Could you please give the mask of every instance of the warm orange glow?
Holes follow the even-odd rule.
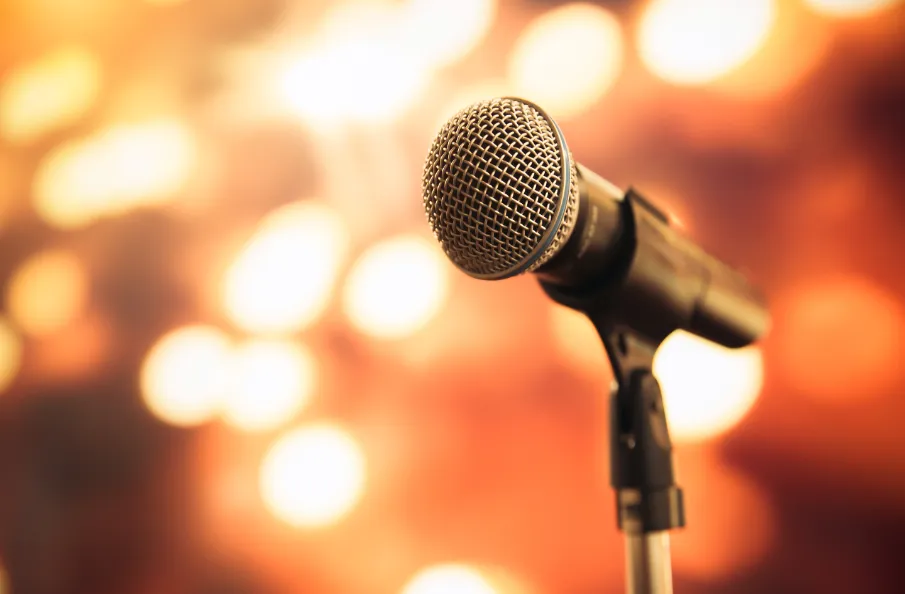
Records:
[[[36,211],[48,224],[63,228],[81,227],[102,216],[115,215],[140,206],[160,204],[172,199],[187,183],[195,164],[197,150],[194,139],[188,130],[178,121],[163,119],[136,124],[120,125],[105,129],[90,137],[66,143],[49,154],[41,163],[35,177],[34,190]]]
[[[49,250],[31,256],[15,271],[8,285],[6,300],[9,315],[24,332],[33,335],[43,335],[51,333],[65,326],[72,321],[84,310],[88,297],[88,280],[85,270],[76,256],[69,252],[58,250]]]
[[[562,358],[564,363],[589,372],[593,375],[605,375],[610,373],[610,364],[604,349],[602,341],[590,320],[582,313],[562,306],[554,305],[550,311],[551,328],[555,345]]]
[[[445,0],[407,0],[401,8],[400,36],[420,58],[429,62],[436,66],[444,66],[455,62],[464,57],[478,45],[489,31],[497,10],[497,0],[459,0],[452,2]]]
[[[660,382],[672,437],[677,441],[698,441],[707,439],[727,431],[740,422],[753,406],[763,386],[763,361],[760,349],[755,346],[739,349],[728,349],[688,333],[677,331],[667,338],[656,353],[654,361],[654,372]]]
[[[274,428],[290,420],[302,410],[309,401],[316,382],[316,363],[312,353],[298,344],[286,341],[266,340],[256,340],[240,345],[236,350],[232,367],[233,384],[224,403],[223,418],[232,426],[247,431],[260,431]]]
[[[1,562],[0,565],[0,594],[7,594],[8,590],[8,583],[7,574]]]
[[[695,448],[677,448],[677,479],[685,494],[687,527],[673,532],[671,546],[674,569],[677,574],[707,581],[725,579],[756,566],[768,552],[776,535],[776,522],[765,493],[748,478],[719,461],[713,453]]]
[[[345,311],[353,325],[365,334],[378,338],[398,338],[413,334],[427,324],[440,310],[446,299],[448,291],[447,263],[435,243],[419,236],[404,235],[387,240],[372,247],[361,256],[350,272],[344,292]]]
[[[801,83],[821,64],[827,55],[832,43],[832,28],[818,21],[799,2],[777,2],[774,26],[766,42],[755,55],[744,64],[716,81],[716,89],[724,93],[748,100],[770,99],[781,97]]]
[[[902,353],[905,346],[905,306],[887,291],[866,279],[855,276],[839,276],[818,280],[792,289],[775,303],[776,315],[784,321],[777,325],[777,364],[792,387],[800,392],[820,398],[855,400],[880,394],[894,387],[901,376]]]
[[[332,208],[311,201],[291,204],[275,211],[264,220],[227,273],[223,287],[226,312],[236,325],[247,331],[272,333],[298,331],[310,325],[323,313],[329,302],[339,269],[348,249],[348,230],[340,217]]]
[[[805,0],[806,4],[817,12],[827,15],[845,17],[872,15],[902,3],[902,0]]]
[[[19,337],[5,320],[0,316],[0,394],[12,383],[18,372],[22,361],[22,353],[23,347]]]
[[[168,423],[179,426],[197,425],[210,420],[218,414],[229,389],[231,380],[232,348],[228,337],[215,328],[202,326],[180,328],[164,336],[152,347],[142,366],[140,380],[143,398],[148,408],[159,418]]]
[[[115,345],[115,330],[107,319],[97,312],[86,311],[84,315],[52,334],[44,337],[35,344],[29,358],[29,370],[43,382],[63,385],[90,377],[96,374],[105,373],[104,365],[110,361]]]
[[[10,72],[0,90],[0,136],[13,143],[25,143],[33,141],[47,133],[74,123],[84,115],[95,103],[101,84],[101,68],[96,56],[82,47],[68,46],[46,54],[32,63],[24,65]]]
[[[509,77],[519,94],[539,104],[556,117],[568,117],[585,111],[601,98],[613,85],[621,72],[623,63],[623,38],[620,23],[611,12],[592,4],[576,3],[551,10],[533,22],[526,28],[517,42],[509,61]]]
[[[418,572],[404,587],[400,594],[506,594],[496,590],[481,572],[466,565],[450,564],[429,567]]]
[[[278,518],[291,525],[299,527],[320,527],[336,523],[348,514],[360,499],[364,490],[366,469],[364,455],[353,437],[341,427],[328,424],[317,424],[303,427],[285,434],[274,443],[262,463],[260,474],[260,490],[267,508]]]
[[[730,3],[723,0],[651,0],[643,14],[638,32],[638,45],[642,60],[654,74],[672,83],[692,85],[706,83],[725,75],[749,60],[765,42],[773,25],[776,9],[776,0],[736,0]]]

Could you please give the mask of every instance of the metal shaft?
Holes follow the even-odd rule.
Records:
[[[625,533],[626,551],[626,573],[627,579],[626,590],[627,594],[673,594],[669,533],[665,531],[646,533]]]

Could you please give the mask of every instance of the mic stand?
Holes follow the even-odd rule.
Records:
[[[672,594],[672,581],[669,530],[684,526],[684,510],[682,492],[675,484],[671,442],[660,387],[652,372],[653,357],[656,347],[630,331],[607,328],[598,328],[611,362],[615,378],[610,398],[610,434],[611,484],[616,491],[618,527],[625,533],[626,569],[626,590],[628,594]]]
[[[685,525],[682,493],[675,483],[671,444],[660,387],[652,371],[654,353],[665,338],[676,329],[689,327],[695,315],[693,296],[700,294],[700,269],[674,248],[672,236],[667,232],[668,218],[634,190],[629,190],[621,202],[622,218],[621,245],[611,264],[612,273],[598,285],[578,290],[565,288],[545,280],[542,268],[538,273],[541,287],[554,301],[586,314],[594,324],[609,357],[615,378],[610,397],[610,435],[611,483],[616,492],[618,525],[626,540],[626,589],[628,594],[671,594],[673,585],[668,531]]]
[[[673,594],[669,531],[685,525],[682,490],[676,485],[671,443],[660,386],[652,371],[653,358],[660,341],[613,322],[611,316],[594,314],[608,308],[599,308],[594,302],[575,299],[542,281],[544,290],[562,304],[584,311],[593,322],[608,354],[614,374],[610,397],[610,433],[611,483],[616,492],[618,527],[625,535],[626,569],[626,594]]]

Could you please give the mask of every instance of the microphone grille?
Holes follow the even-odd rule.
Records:
[[[473,104],[456,114],[441,129],[431,147],[425,163],[422,181],[424,205],[430,226],[446,254],[460,269],[477,278],[499,279],[535,269],[551,258],[567,240],[574,228],[578,204],[578,184],[574,163],[555,123],[534,105],[517,99],[497,98]]]

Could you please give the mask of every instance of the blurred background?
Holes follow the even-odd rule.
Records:
[[[0,11],[0,594],[587,594],[622,592],[624,555],[608,481],[607,418],[609,364],[589,322],[549,301],[530,277],[481,283],[453,270],[430,237],[420,203],[421,164],[442,121],[472,101],[507,94],[533,99],[559,120],[576,159],[623,187],[634,186],[657,202],[699,243],[748,272],[768,293],[775,318],[771,332],[759,345],[731,352],[680,333],[670,337],[656,358],[676,447],[679,481],[686,491],[688,524],[672,541],[677,592],[899,593],[905,588],[905,343],[905,240],[905,5],[895,0],[618,0],[578,3],[532,0],[6,0]]]

